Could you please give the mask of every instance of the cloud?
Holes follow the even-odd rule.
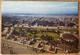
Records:
[[[27,2],[29,1],[25,2],[23,2],[17,1],[19,2],[13,1],[15,2],[11,1],[5,1],[3,2],[2,11],[4,14],[5,12],[12,13],[31,13],[35,14],[33,13],[38,14],[57,14],[64,13],[62,14],[66,13],[64,14],[69,13],[76,13],[78,10],[78,3],[76,2],[38,2],[40,1],[36,2]]]

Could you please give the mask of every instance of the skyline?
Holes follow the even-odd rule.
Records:
[[[78,14],[78,2],[38,2],[40,1],[36,2],[30,2],[32,1],[28,2],[30,1],[25,2],[24,0],[24,2],[18,1],[19,2],[13,1],[15,2],[11,1],[4,1],[3,4],[2,9],[2,13],[22,13],[35,14]]]

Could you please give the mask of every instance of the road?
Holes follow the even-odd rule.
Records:
[[[36,54],[36,52],[31,49],[33,48],[28,47],[27,49],[27,46],[16,44],[18,43],[14,43],[4,40],[2,40],[2,45],[3,43],[8,44],[8,46],[12,47],[13,51],[18,54]],[[1,49],[3,54],[9,54],[10,52],[9,51],[11,50],[6,47],[1,46],[3,47]]]
[[[33,50],[31,47],[28,47],[25,45],[18,44],[13,42],[2,39],[1,42],[2,40],[1,46],[2,44],[1,48],[2,52],[2,54],[10,54],[10,50],[12,49],[13,52],[17,54],[44,54],[42,53],[37,52],[37,53],[34,51]],[[6,46],[7,44],[7,47],[3,47],[3,44],[4,43]],[[9,48],[10,46],[11,48]],[[46,51],[45,53],[47,53]]]

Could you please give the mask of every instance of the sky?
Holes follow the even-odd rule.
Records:
[[[3,1],[2,5],[3,3],[2,8],[2,12],[5,13],[23,13],[36,14],[77,14],[78,12],[78,2],[48,2],[50,1],[46,2],[42,2],[36,1],[37,2],[27,1],[17,1],[19,2],[15,1]]]

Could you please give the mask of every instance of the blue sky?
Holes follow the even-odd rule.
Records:
[[[77,14],[78,12],[78,3],[76,2],[43,2],[35,1],[37,2],[25,1],[24,2],[20,1],[16,2],[18,1],[4,1],[2,7],[2,12],[5,13],[25,13],[38,14]]]

